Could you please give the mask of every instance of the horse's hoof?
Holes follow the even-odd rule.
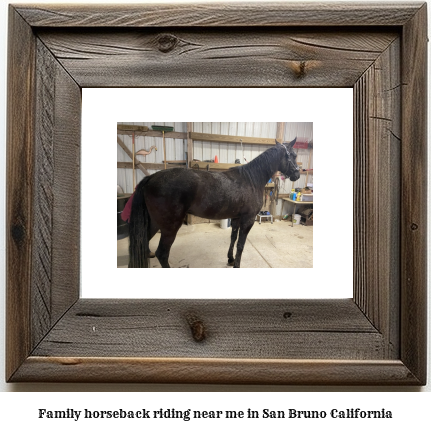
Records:
[[[235,261],[233,259],[232,261],[228,261],[227,265],[230,266],[234,266]]]

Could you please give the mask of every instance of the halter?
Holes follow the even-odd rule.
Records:
[[[294,170],[298,171],[301,169],[297,166],[295,167],[291,159],[290,158],[290,153],[287,149],[287,148],[284,143],[280,144],[285,148],[288,158],[288,162],[291,164],[294,169]]]

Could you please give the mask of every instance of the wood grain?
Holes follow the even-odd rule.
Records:
[[[146,169],[155,170],[161,170],[165,168],[164,164],[162,163],[140,162],[138,162],[135,166],[135,168],[143,169],[148,170]],[[132,162],[117,162],[117,168],[133,169],[133,166]],[[183,164],[184,166],[177,164],[179,163],[174,163],[170,164],[168,160],[167,164],[166,169],[178,168],[178,167],[182,168],[186,168],[185,163]],[[147,170],[148,174],[151,174],[148,172]]]
[[[134,132],[136,135],[136,132],[141,132],[145,133],[150,129],[146,126],[142,126],[130,125],[117,124],[117,133],[121,134],[122,133],[130,135]]]
[[[402,149],[401,169],[403,174],[401,188],[402,192],[401,209],[401,293],[401,357],[412,371],[422,380],[426,380],[426,363],[427,337],[426,328],[419,323],[425,319],[427,314],[426,300],[427,274],[427,200],[423,197],[427,196],[427,98],[420,96],[427,94],[427,5],[424,4],[412,20],[408,22],[404,29],[402,42],[404,47],[404,54],[402,68]]]
[[[126,358],[80,357],[32,357],[27,359],[15,376],[15,381],[58,382],[95,382],[104,383],[109,375],[109,381],[115,383],[135,382],[156,383],[174,383],[178,384],[191,383],[201,384],[203,382],[210,384],[243,384],[302,385],[306,384],[317,385],[397,385],[402,386],[419,384],[417,380],[400,360],[320,360],[295,360],[283,359],[261,360],[206,358]]]
[[[176,29],[168,32],[155,30],[114,32],[110,30],[72,32],[65,30],[58,31],[40,30],[37,34],[81,87],[146,87],[165,87],[167,82],[173,86],[186,86],[199,87],[212,86],[225,87],[276,86],[309,87],[351,87],[365,71],[397,36],[395,32],[343,32],[326,30],[320,33],[304,30],[254,29],[228,29],[184,30]]]
[[[238,167],[239,165],[240,164],[223,163],[203,162],[195,161],[190,162],[190,167],[205,170],[208,166],[210,170],[227,170],[231,168]]]
[[[52,326],[51,315],[52,262],[53,232],[54,176],[54,131],[55,113],[53,109],[55,96],[56,61],[43,44],[37,41],[36,72],[36,83],[37,93],[35,113],[36,117],[35,168],[39,174],[35,175],[34,188],[34,218],[37,222],[34,231],[34,251],[32,257],[32,301],[33,305],[32,316],[32,345],[35,346],[44,336]]]
[[[399,338],[390,329],[399,310],[399,297],[393,286],[399,284],[399,256],[400,204],[401,184],[399,174],[401,153],[400,148],[400,112],[401,98],[400,39],[396,39],[364,73],[355,86],[354,98],[355,112],[355,143],[354,152],[362,156],[355,159],[354,170],[354,248],[355,299],[359,306],[379,330],[390,339],[388,346],[390,358],[399,356]]]
[[[7,327],[6,344],[7,353],[6,366],[6,375],[8,379],[30,353],[32,346],[31,323],[30,313],[32,305],[31,286],[33,215],[34,194],[33,187],[33,159],[34,155],[33,142],[34,137],[35,89],[35,66],[36,48],[32,30],[14,10],[10,8],[9,13],[8,79],[7,155],[6,160],[7,169],[6,226],[7,257],[6,282],[7,287],[6,298],[7,304],[6,323]]]
[[[190,137],[190,135],[193,131],[193,123],[191,122],[187,122],[187,156],[186,165],[188,169],[190,165],[190,164],[194,157],[193,156],[193,141]]]
[[[230,301],[180,300],[128,300],[80,300],[52,330],[32,353],[38,356],[100,356],[187,357],[247,358],[251,359],[274,358],[331,358],[336,359],[351,358],[354,350],[354,359],[385,359],[384,339],[357,307],[352,300],[324,301],[257,301],[247,300],[236,301],[233,305]],[[189,327],[189,316],[195,316],[202,322],[206,335],[205,341],[197,346]],[[113,331],[120,343],[111,343]],[[243,323],[240,327],[234,323],[239,320]]]
[[[36,73],[36,102],[34,184],[34,220],[32,278],[32,345],[35,346],[52,326],[78,298],[79,282],[79,254],[80,180],[79,176],[80,154],[79,137],[74,131],[80,128],[80,91],[76,84],[58,63],[41,42],[37,40]]]
[[[53,217],[52,234],[53,241],[51,253],[52,257],[52,272],[51,319],[53,324],[62,316],[79,297],[80,281],[80,239],[81,185],[81,174],[80,170],[81,156],[81,90],[67,72],[57,62],[55,78],[55,101],[53,109],[55,121],[53,134],[54,144],[54,155],[53,186],[54,200],[52,210]],[[82,187],[88,187],[88,184],[83,184]]]
[[[268,145],[275,145],[275,140],[267,138],[257,138],[241,136],[225,135],[204,133],[192,132],[189,136],[194,140],[204,141],[219,142],[223,142],[241,144],[241,140],[243,144]]]
[[[117,125],[117,133],[121,135],[127,135],[131,136],[134,130],[136,136],[158,137],[163,138],[163,132],[154,130],[142,131],[141,128],[146,128],[146,126]],[[181,132],[165,132],[165,138],[178,139],[187,139],[187,133]]]
[[[352,2],[316,3],[308,2],[300,3],[278,2],[261,4],[257,3],[225,3],[208,2],[208,3],[144,5],[145,7],[133,5],[54,5],[16,5],[17,10],[31,26],[38,27],[143,27],[203,27],[250,26],[255,27],[268,26],[272,27],[283,26],[373,26],[401,26],[413,17],[421,3],[412,2],[396,3],[376,3]]]

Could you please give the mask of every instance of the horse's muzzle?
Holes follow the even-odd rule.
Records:
[[[296,171],[289,177],[292,182],[297,181],[300,177],[300,172],[298,171]]]

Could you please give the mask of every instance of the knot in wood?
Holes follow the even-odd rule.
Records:
[[[195,316],[188,316],[187,319],[192,335],[193,339],[197,342],[201,342],[205,340],[206,336],[206,329],[204,323],[199,319]]]
[[[296,62],[293,68],[294,72],[298,79],[304,78],[307,72],[306,67],[307,69],[307,63],[306,61],[302,61],[300,62]]]
[[[158,50],[164,53],[166,53],[173,50],[177,45],[179,40],[176,36],[169,34],[164,34],[162,35],[161,35],[157,38]]]
[[[416,223],[412,223],[411,226],[411,230],[417,230],[418,229],[418,225]]]
[[[11,235],[15,243],[19,246],[24,243],[26,235],[26,232],[25,228],[22,223],[18,222],[17,222],[12,225],[11,230]]]

